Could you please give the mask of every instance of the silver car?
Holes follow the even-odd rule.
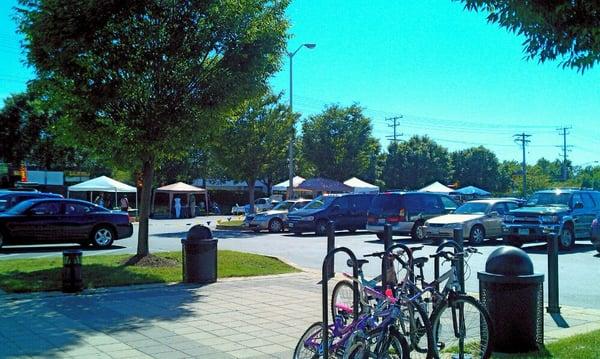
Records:
[[[512,200],[498,199],[487,199],[470,201],[457,208],[453,213],[433,218],[426,221],[423,229],[427,238],[434,239],[452,238],[454,228],[461,228],[463,232],[463,238],[468,239],[471,244],[476,245],[483,243],[484,239],[501,237],[503,216],[509,211],[518,207],[517,202]]]
[[[301,208],[308,204],[311,201],[307,199],[297,199],[293,200],[287,200],[281,202],[271,210],[251,215],[247,215],[244,221],[244,227],[251,230],[258,232],[262,230],[267,230],[272,233],[281,232],[287,227],[287,216],[288,212],[292,212]]]

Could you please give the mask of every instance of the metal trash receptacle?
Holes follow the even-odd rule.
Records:
[[[187,238],[182,239],[182,263],[183,281],[186,283],[195,283],[202,284],[213,283],[217,281],[217,239],[213,239],[211,231],[208,227],[201,225],[195,225],[188,231]]]
[[[501,246],[492,252],[486,262],[485,272],[478,272],[480,300],[489,313],[493,324],[495,337],[491,338],[493,351],[508,353],[526,352],[537,350],[544,342],[543,305],[543,289],[544,275],[533,273],[533,264],[527,253],[518,248],[510,246]]]
[[[82,260],[82,250],[65,250],[63,253],[63,267],[61,271],[62,283],[62,291],[66,293],[75,293],[83,290]]]

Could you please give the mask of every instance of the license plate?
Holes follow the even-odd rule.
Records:
[[[385,219],[379,219],[378,222],[378,224],[385,224]]]
[[[288,227],[290,228],[294,227],[294,223],[288,223]]]
[[[518,234],[521,235],[529,235],[529,229],[525,228],[521,228],[519,229],[518,230]]]

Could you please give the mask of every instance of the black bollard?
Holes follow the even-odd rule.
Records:
[[[335,222],[331,220],[327,224],[327,253],[329,253],[335,249]],[[327,278],[330,279],[335,276],[334,263],[334,257],[328,262],[327,271]]]
[[[461,292],[465,293],[466,291],[465,287],[464,268],[464,257],[465,256],[461,255],[458,260],[458,280],[461,288]],[[458,244],[459,248],[459,252],[463,252],[464,248],[463,227],[458,227],[453,229],[453,237],[454,241]]]
[[[387,289],[389,281],[388,274],[394,268],[390,268],[391,260],[385,256],[382,259],[382,286],[383,290]],[[384,251],[387,252],[392,245],[392,224],[384,224]]]
[[[62,291],[66,293],[74,293],[83,291],[82,261],[82,252],[79,250],[64,250],[63,255],[62,282]]]
[[[548,242],[548,290],[548,302],[547,313],[560,314],[559,297],[558,261],[558,239],[560,234],[549,237]]]

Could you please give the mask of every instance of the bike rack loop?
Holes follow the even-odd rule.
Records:
[[[443,249],[447,247],[453,247],[455,253],[459,252],[463,249],[461,247],[456,241],[452,240],[446,240],[436,248],[436,253],[438,253]],[[436,282],[435,286],[435,290],[439,292],[439,285],[436,280],[438,280],[440,275],[439,262],[440,261],[439,257],[435,257],[434,260],[434,279]]]
[[[386,255],[391,254],[394,249],[399,248],[403,249],[407,255],[409,260],[408,264],[410,270],[410,274],[409,278],[413,283],[415,278],[414,275],[414,270],[413,257],[412,250],[406,244],[398,243],[393,245],[386,250]],[[384,257],[382,260],[382,287],[385,292],[387,283],[387,277],[385,273],[387,273],[387,264]]]
[[[345,252],[350,258],[352,262],[353,272],[353,277],[358,279],[358,267],[355,254],[347,247],[341,247],[331,250],[333,251],[328,252],[324,259],[322,267],[322,308],[323,320],[322,327],[323,333],[322,340],[324,351],[324,358],[328,358],[329,353],[328,322],[328,277],[327,275],[328,263],[333,260],[335,253],[340,252]],[[353,314],[355,319],[358,318],[358,300],[359,296],[358,283],[353,280]]]

